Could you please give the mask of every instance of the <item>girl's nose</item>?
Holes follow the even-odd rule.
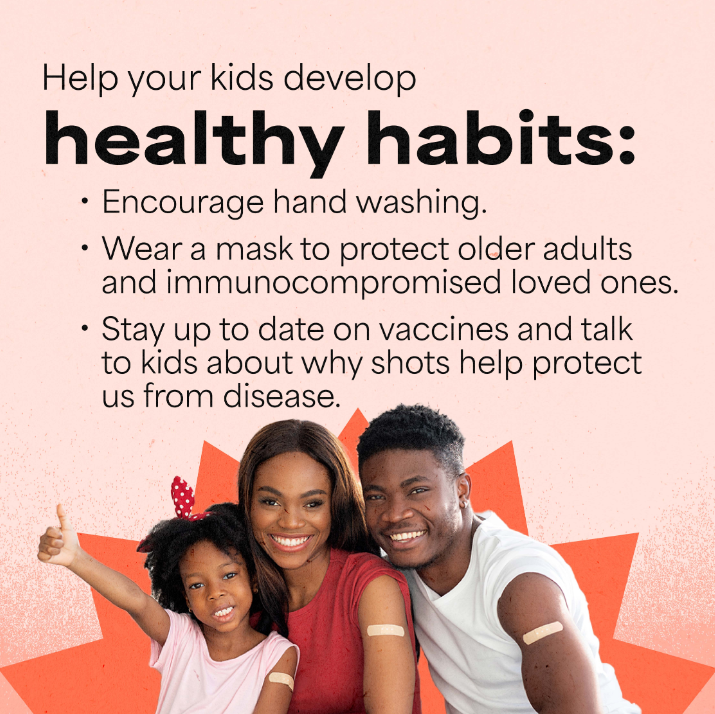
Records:
[[[216,599],[225,593],[224,581],[220,580],[212,583],[207,584],[208,591],[208,595],[209,599]]]

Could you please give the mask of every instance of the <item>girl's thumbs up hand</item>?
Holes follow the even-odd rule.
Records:
[[[60,524],[60,528],[50,526],[41,537],[38,549],[38,559],[42,562],[70,567],[80,551],[78,538],[61,504],[57,508],[57,514]]]

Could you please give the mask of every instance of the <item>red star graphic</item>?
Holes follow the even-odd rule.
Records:
[[[104,639],[2,668],[2,672],[34,714],[122,714],[127,711],[154,712],[159,690],[159,675],[148,667],[149,641],[127,614],[92,592]],[[601,643],[601,658],[615,667],[624,697],[639,704],[646,714],[682,714],[715,671],[710,667],[619,641],[613,638],[638,534],[631,534],[562,544],[554,546],[571,566],[589,603],[593,628]],[[510,442],[467,469],[473,480],[472,500],[476,509],[495,511],[511,528],[528,533],[513,448]],[[236,499],[237,461],[205,442],[202,454],[196,491],[195,513],[204,510],[212,503]],[[143,567],[144,556],[136,553],[137,542],[82,534],[82,546],[96,558],[134,580],[149,593],[149,579]],[[444,713],[443,699],[430,679],[424,656],[419,665],[422,688],[422,706],[424,714]],[[357,464],[356,444],[367,422],[358,409],[339,436],[355,468]]]

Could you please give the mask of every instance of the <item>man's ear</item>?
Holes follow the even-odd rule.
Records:
[[[463,472],[457,477],[456,482],[457,493],[460,504],[460,508],[466,508],[469,504],[472,484],[470,474]]]

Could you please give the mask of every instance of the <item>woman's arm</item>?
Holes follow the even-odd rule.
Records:
[[[293,691],[292,685],[287,683],[286,677],[290,678],[291,683],[294,679],[298,659],[297,650],[295,646],[287,649],[276,665],[266,677],[257,703],[253,714],[284,714],[288,711]],[[283,675],[272,679],[273,674]]]
[[[360,601],[358,613],[364,651],[364,703],[367,714],[412,714],[415,684],[415,660],[405,612],[405,602],[397,580],[387,575],[383,575],[370,582],[364,591]],[[395,628],[401,628],[403,634],[375,634],[380,631],[375,626],[392,626],[384,629],[389,632],[400,632]]]
[[[57,513],[60,523],[60,529],[49,527],[41,538],[38,550],[38,559],[45,563],[60,565],[68,568],[116,606],[128,612],[147,635],[163,646],[169,633],[170,622],[167,613],[155,600],[130,579],[97,561],[81,549],[77,536],[66,515],[62,506],[58,504]]]

